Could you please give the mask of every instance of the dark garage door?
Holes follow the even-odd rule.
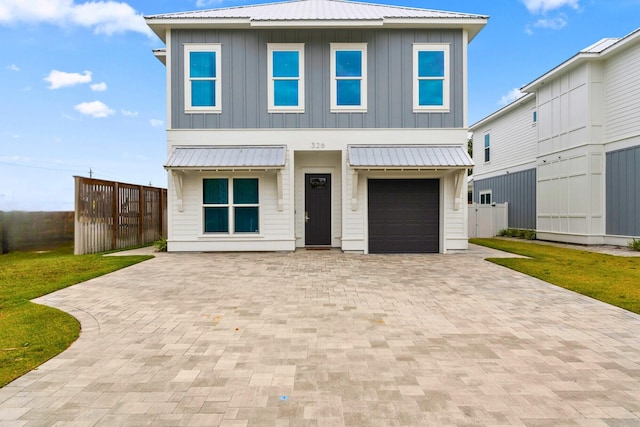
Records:
[[[369,253],[439,253],[439,179],[369,179],[368,184]]]

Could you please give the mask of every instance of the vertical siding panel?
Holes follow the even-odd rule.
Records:
[[[637,146],[612,152],[606,154],[606,189],[607,193],[606,208],[606,232],[611,235],[634,236],[640,236],[640,190],[640,146]]]
[[[453,128],[462,126],[463,97],[462,88],[462,36],[460,31],[448,30],[337,30],[333,29],[293,30],[174,30],[172,41],[172,128],[177,129],[259,128],[364,128]],[[416,41],[451,42],[451,112],[413,114],[413,71],[412,44]],[[368,62],[368,113],[330,113],[329,45],[333,42],[367,42]],[[183,43],[222,43],[222,114],[184,114],[184,72]],[[267,109],[267,43],[305,43],[305,114],[268,114]]]
[[[509,203],[508,222],[510,228],[536,229],[536,169],[530,169],[523,171],[501,176],[480,180],[474,183],[474,201],[479,204],[479,192],[487,190],[491,190],[492,194],[492,200],[496,203]]]

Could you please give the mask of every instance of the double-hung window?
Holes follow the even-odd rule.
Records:
[[[480,200],[480,204],[484,205],[488,205],[492,204],[492,191],[490,190],[484,190],[486,191],[481,191],[479,194]]]
[[[305,105],[304,85],[304,44],[277,44],[267,43],[268,63],[268,111],[271,113],[284,112],[303,113]]]
[[[184,44],[184,50],[185,58],[184,62],[185,66],[185,111],[193,113],[202,112],[217,113],[221,113],[221,44]]]
[[[488,162],[491,160],[490,151],[490,134],[488,133],[484,135],[484,162]]]
[[[330,47],[331,57],[330,63],[331,71],[331,112],[365,112],[367,108],[367,45],[364,43],[331,43]]]
[[[259,213],[259,180],[255,178],[215,178],[203,180],[204,233],[236,234],[241,233],[259,233],[260,218]]]
[[[413,94],[414,112],[445,112],[449,111],[450,97],[449,44],[429,44],[417,43],[413,45]]]

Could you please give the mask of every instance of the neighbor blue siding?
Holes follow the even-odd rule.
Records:
[[[463,39],[461,30],[336,30],[173,30],[171,41],[172,129],[321,128],[460,128],[464,126],[464,114]],[[184,68],[183,43],[220,43],[222,47],[222,114],[184,114]],[[305,43],[305,80],[306,104],[304,113],[267,113],[267,43]],[[445,43],[450,44],[451,96],[450,111],[446,113],[413,113],[413,63],[412,50],[414,42]],[[330,43],[367,43],[368,73],[368,110],[364,113],[330,113]]]
[[[515,228],[536,230],[536,169],[530,169],[528,170],[485,179],[474,182],[474,202],[479,203],[479,193],[482,191],[491,190],[492,194],[492,201],[496,203],[509,203],[508,210],[508,224],[509,228]]]
[[[610,235],[631,236],[640,236],[640,146],[606,153],[606,233]]]

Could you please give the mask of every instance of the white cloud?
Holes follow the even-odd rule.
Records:
[[[561,15],[554,18],[548,19],[544,18],[537,21],[533,24],[534,27],[555,30],[559,30],[565,27],[568,23],[565,17]]]
[[[122,109],[121,111],[122,115],[126,116],[127,117],[134,117],[138,116],[139,113],[138,112],[130,111]]]
[[[158,128],[162,127],[164,124],[165,123],[161,120],[157,119],[151,119],[150,122],[151,126]]]
[[[69,73],[61,71],[56,70],[52,70],[48,76],[43,80],[50,83],[49,89],[53,90],[58,89],[65,87],[74,86],[80,84],[85,84],[91,82],[92,78],[92,74],[90,71],[86,71],[82,74],[76,73]]]
[[[577,10],[580,7],[579,2],[581,0],[522,0],[524,4],[527,8],[530,13],[535,14],[544,14],[550,11],[560,9],[564,7],[569,7]]]
[[[100,101],[95,101],[93,102],[86,102],[76,105],[75,109],[82,114],[91,116],[95,118],[104,118],[114,114],[115,112],[112,110],[105,104]]]
[[[0,24],[16,24],[21,22],[54,24],[62,27],[77,26],[93,29],[94,33],[110,35],[130,31],[141,33],[154,38],[152,31],[146,24],[142,15],[138,13],[127,3],[110,0],[104,1],[94,1],[78,4],[73,0],[0,0]]]
[[[205,7],[209,7],[215,5],[220,5],[225,0],[197,0],[195,5],[199,8]]]
[[[526,95],[518,90],[520,89],[515,88],[511,90],[506,94],[507,95],[502,96],[498,103],[499,105],[504,106],[511,103],[516,100]]]
[[[107,89],[107,85],[105,82],[101,82],[101,83],[92,84],[90,87],[92,91],[99,92],[106,91]]]
[[[5,68],[8,70],[9,70],[13,71],[18,72],[21,70],[17,65],[13,64],[10,65]]]

